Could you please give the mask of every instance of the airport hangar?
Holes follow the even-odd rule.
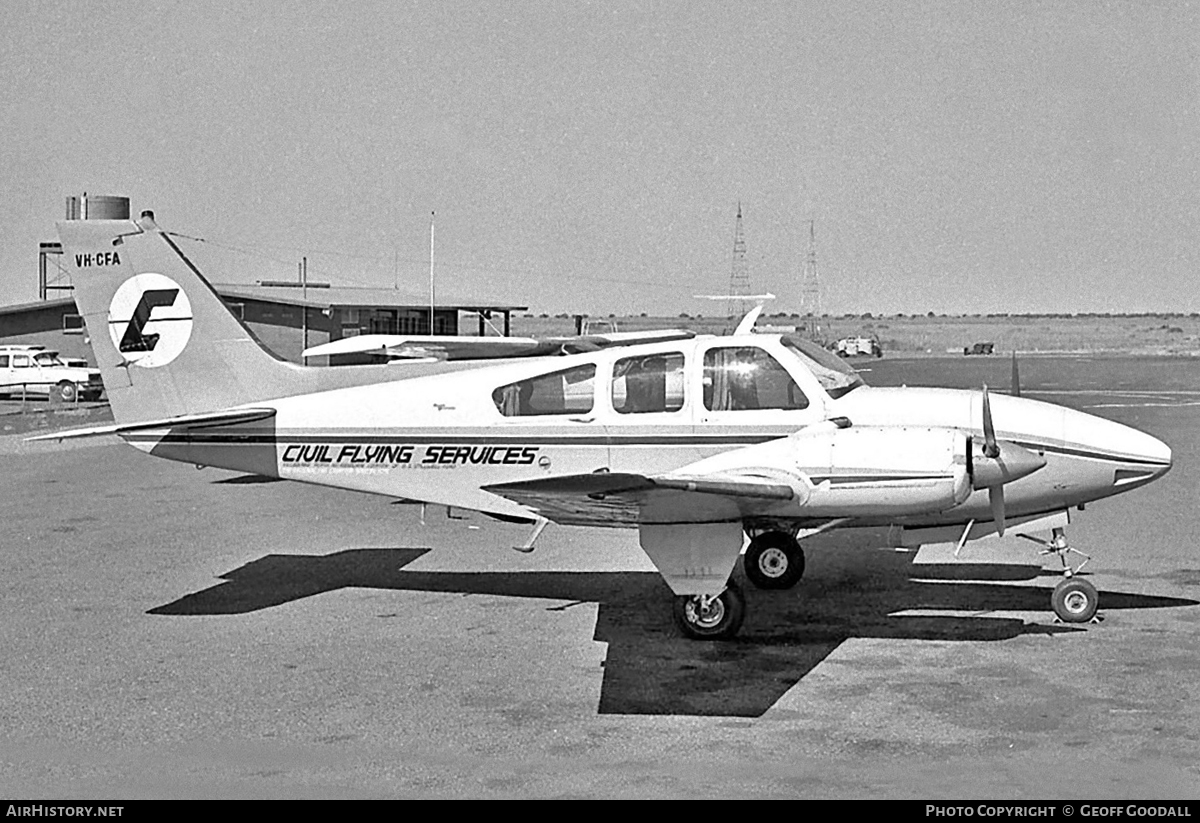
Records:
[[[268,349],[284,359],[300,362],[305,347],[362,334],[430,334],[430,305],[427,298],[388,288],[337,287],[327,283],[261,280],[253,284],[213,284],[222,299]],[[70,357],[93,359],[84,324],[69,293],[72,287],[61,263],[61,244],[42,242],[39,251],[39,302],[0,307],[0,345],[41,345]],[[528,307],[455,296],[436,303],[432,333],[442,335],[471,334],[472,319],[476,319],[474,334],[510,334],[512,313]],[[128,197],[85,195],[67,198],[66,219],[129,219]],[[359,354],[309,359],[312,365],[344,365],[372,361],[373,356]]]

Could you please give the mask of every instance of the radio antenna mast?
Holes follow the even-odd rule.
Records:
[[[746,257],[746,245],[743,232],[742,208],[739,200],[735,226],[732,266],[729,293],[729,313],[731,317],[741,317],[747,312],[749,304],[750,282]]]

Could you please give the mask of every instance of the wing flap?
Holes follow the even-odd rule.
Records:
[[[542,516],[560,524],[625,527],[650,523],[665,524],[726,522],[764,513],[794,499],[794,490],[786,485],[756,478],[714,475],[699,477],[668,475],[654,477],[629,473],[595,473],[553,477],[487,486],[485,490],[536,510]]]

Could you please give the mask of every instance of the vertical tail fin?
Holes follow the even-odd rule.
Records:
[[[243,323],[229,311],[217,293],[147,211],[139,220],[73,220],[58,223],[58,230],[72,278],[77,307],[84,320],[116,421],[123,424],[213,411],[293,395],[388,379],[386,367],[308,368],[279,359],[262,347]]]

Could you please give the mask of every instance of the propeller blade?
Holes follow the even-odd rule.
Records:
[[[983,428],[985,440],[984,449],[985,456],[994,459],[999,456],[1000,450],[996,440],[995,432],[992,419],[989,396],[986,384],[984,384],[982,390],[983,406]]]
[[[993,519],[997,526],[998,535],[1003,537],[1005,529],[1005,508],[1003,490],[1003,486],[999,485],[989,488],[989,495]]]

